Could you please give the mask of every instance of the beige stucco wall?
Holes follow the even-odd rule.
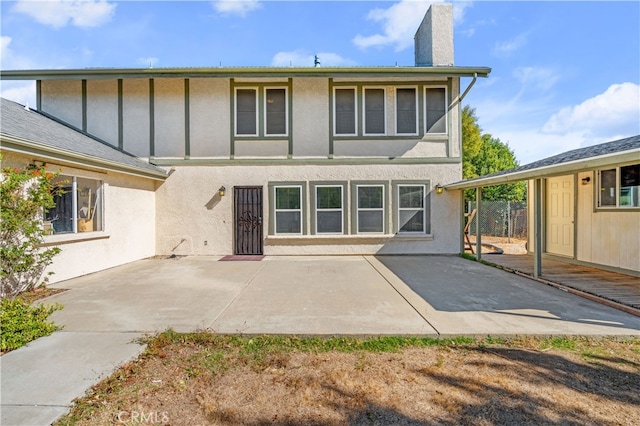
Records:
[[[230,105],[230,82],[226,79],[217,79],[195,78],[190,80],[190,157],[229,158],[230,152],[230,136],[231,128],[229,111]]]
[[[114,146],[118,146],[118,95],[117,97],[118,84],[117,80],[112,79],[108,80],[87,80],[87,132],[103,140],[108,142]]]
[[[327,157],[329,153],[329,83],[327,78],[311,78],[301,79],[292,80],[292,92],[293,96],[292,117],[294,128],[293,132],[294,142],[293,153],[294,157]]]
[[[131,154],[143,157],[149,157],[150,126],[149,101],[149,79],[123,79],[123,140],[124,149]]]
[[[460,164],[420,164],[416,165],[322,165],[195,167],[177,167],[168,179],[158,188],[156,213],[157,229],[157,255],[222,255],[233,254],[233,186],[263,186],[264,211],[263,217],[265,241],[264,252],[269,255],[290,254],[435,253],[458,253],[460,245],[460,207],[458,191],[449,191],[441,195],[431,194],[431,235],[420,237],[395,236],[391,234],[383,236],[343,236],[335,237],[313,236],[294,237],[284,236],[267,236],[269,219],[268,182],[284,182],[342,181],[347,183],[355,181],[384,181],[388,183],[398,180],[414,181],[419,180],[429,180],[432,188],[437,184],[459,180],[461,172]],[[308,193],[304,210],[308,227],[311,223],[310,194]],[[395,206],[390,205],[387,228],[392,230],[392,216]],[[218,195],[218,188],[223,185],[228,189],[224,198]],[[350,192],[350,185],[346,184],[345,190]]]
[[[43,80],[41,83],[41,110],[46,113],[50,114],[67,123],[78,128],[82,128],[82,82],[78,80]]]
[[[154,114],[155,136],[155,156],[162,157],[184,157],[185,153],[185,84],[184,79],[176,79],[165,78],[154,80]]]
[[[54,260],[47,270],[55,273],[50,278],[51,283],[61,281],[149,257],[155,255],[155,181],[118,173],[93,171],[59,165],[50,160],[46,162],[51,171],[67,175],[102,180],[104,187],[104,231],[54,235],[45,237],[45,244],[59,247],[62,251]],[[21,167],[39,158],[3,152],[2,166]]]

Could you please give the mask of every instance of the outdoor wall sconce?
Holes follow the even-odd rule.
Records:
[[[435,189],[437,194],[442,194],[444,191],[444,187],[439,184],[438,183],[435,187]]]
[[[581,179],[582,185],[588,185],[591,179],[590,177],[586,177]]]
[[[226,188],[223,186],[221,186],[218,191],[218,193],[221,197],[225,195]]]

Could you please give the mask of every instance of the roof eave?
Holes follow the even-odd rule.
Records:
[[[322,76],[327,77],[376,77],[429,75],[434,76],[476,77],[488,77],[492,68],[486,67],[431,66],[431,67],[295,67],[288,68],[282,67],[243,67],[195,68],[100,68],[66,69],[22,70],[8,70],[0,71],[0,80],[32,80],[65,79],[134,78],[191,77],[213,77],[217,78],[244,77],[248,78],[277,77],[289,77],[293,76],[306,77]]]
[[[64,162],[73,165],[94,167],[105,170],[117,172],[160,181],[164,181],[168,177],[165,172],[149,170],[125,164],[67,150],[52,147],[48,145],[20,138],[10,135],[4,133],[0,133],[1,149],[12,152],[29,155],[35,155],[45,159]]]
[[[493,176],[482,177],[458,182],[443,186],[449,190],[460,190],[497,185],[527,180],[544,177],[550,177],[576,173],[582,171],[588,171],[598,169],[602,167],[614,165],[624,165],[636,163],[640,160],[640,149],[633,149],[625,151],[578,160],[520,171]]]

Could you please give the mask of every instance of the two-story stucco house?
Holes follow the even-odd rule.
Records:
[[[398,253],[459,253],[461,243],[461,199],[457,190],[437,194],[436,187],[461,180],[461,101],[478,77],[488,77],[490,68],[454,66],[452,10],[450,3],[431,6],[415,36],[415,67],[307,68],[211,68],[39,70],[3,71],[2,79],[31,79],[36,81],[38,114],[72,129],[93,142],[98,141],[156,168],[128,174],[106,170],[97,162],[68,161],[26,149],[18,150],[25,160],[48,161],[73,181],[73,195],[48,215],[52,222],[51,244],[62,244],[63,251],[54,268],[61,279],[150,255],[268,255]],[[99,256],[114,257],[118,261],[101,260],[94,268],[87,259],[81,267],[67,266],[79,261],[63,254],[91,251],[96,242],[90,235],[101,236]],[[143,251],[121,247],[122,241],[147,247]],[[146,229],[134,239],[112,236]],[[127,175],[144,180],[130,186]],[[156,172],[160,167],[168,173],[161,178]],[[462,77],[471,79],[461,88]],[[132,253],[123,259],[122,251]]]

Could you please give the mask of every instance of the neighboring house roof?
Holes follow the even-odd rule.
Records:
[[[448,189],[464,189],[494,185],[543,177],[574,173],[580,171],[592,170],[610,165],[640,162],[640,135],[630,137],[566,152],[509,170],[451,184],[444,186]]]
[[[47,70],[3,70],[0,74],[0,79],[11,80],[30,80],[94,78],[156,78],[171,77],[192,78],[203,77],[234,78],[243,77],[249,78],[297,77],[316,77],[320,76],[340,78],[375,77],[381,78],[396,77],[437,76],[444,77],[452,76],[463,77],[487,77],[492,69],[488,67],[433,66],[426,67],[406,66],[408,67],[231,67],[173,68],[146,68],[142,69],[120,68],[51,69]]]
[[[15,102],[1,98],[0,131],[1,146],[3,150],[24,153],[80,165],[89,165],[101,168],[145,177],[160,180],[166,179],[167,173],[162,169],[145,162],[132,155],[120,150],[71,128],[36,111],[27,108]]]

